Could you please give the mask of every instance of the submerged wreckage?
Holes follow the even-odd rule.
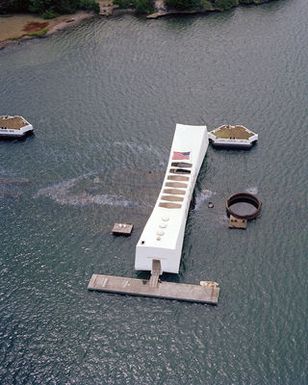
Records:
[[[217,304],[220,290],[216,282],[206,281],[201,281],[199,285],[185,284],[166,282],[161,282],[158,277],[164,272],[177,274],[179,270],[186,223],[189,207],[197,177],[207,150],[209,141],[206,126],[193,126],[177,124],[173,140],[166,173],[158,199],[136,246],[135,265],[135,270],[142,270],[151,271],[151,276],[149,280],[93,274],[87,289],[116,293],[172,299]]]

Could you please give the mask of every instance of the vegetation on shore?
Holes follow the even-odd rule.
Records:
[[[113,3],[118,6],[122,9],[133,9],[135,10],[137,14],[148,14],[154,12],[154,0],[113,0]]]
[[[46,19],[50,19],[60,14],[67,14],[75,12],[78,10],[92,10],[98,13],[99,9],[98,1],[94,0],[0,0],[0,13],[17,12],[28,12],[35,13],[41,15]]]
[[[166,4],[168,8],[170,8],[182,11],[189,10],[212,11],[224,11],[243,4],[260,4],[270,1],[268,0],[166,0]]]
[[[60,14],[65,14],[72,13],[78,10],[92,10],[99,13],[99,7],[98,0],[0,0],[0,13],[13,12],[29,12],[41,15],[46,19],[50,19],[55,17]],[[211,11],[222,11],[227,10],[242,4],[262,4],[271,0],[166,0],[163,2],[167,12],[170,10],[183,12],[188,11],[198,11],[202,12]],[[133,9],[140,14],[148,14],[154,12],[155,8],[155,0],[113,0],[113,4],[125,9]]]
[[[190,11],[202,12],[213,11],[224,11],[243,4],[247,5],[252,4],[262,4],[271,0],[164,0],[166,12],[171,11],[177,11],[181,12]],[[134,9],[137,13],[141,13],[148,14],[154,11],[155,5],[155,0],[113,0],[113,3],[119,6],[119,8]]]

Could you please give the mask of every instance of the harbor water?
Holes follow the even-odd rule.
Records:
[[[35,135],[24,141],[0,141],[0,222],[1,226],[0,271],[0,385],[72,384],[85,385],[206,385],[306,385],[308,381],[307,352],[307,202],[307,66],[308,62],[307,25],[308,4],[306,0],[279,0],[260,6],[240,7],[224,13],[152,20],[126,15],[110,18],[95,18],[50,37],[14,44],[0,51],[0,114],[21,114],[34,125]],[[260,135],[258,144],[248,151],[220,150],[209,148],[198,179],[187,223],[180,274],[162,277],[174,282],[197,283],[201,280],[215,280],[221,285],[219,306],[87,292],[87,285],[92,273],[139,277],[148,277],[133,270],[135,246],[160,190],[176,123],[207,125],[209,131],[223,124],[242,124]],[[228,229],[224,200],[239,190],[256,194],[262,202],[261,216],[244,231]],[[132,222],[135,226],[130,238],[112,237],[111,230],[114,222]]]

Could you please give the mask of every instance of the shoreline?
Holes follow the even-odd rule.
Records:
[[[217,9],[209,10],[189,10],[183,11],[172,9],[168,10],[170,11],[155,12],[146,16],[147,19],[156,19],[164,17],[173,16],[197,15],[198,14],[202,15],[210,13],[218,12],[222,12],[222,11]]]
[[[2,30],[0,28],[0,50],[12,44],[19,44],[23,41],[30,40],[36,38],[42,38],[47,37],[59,31],[61,31],[80,24],[84,20],[89,19],[98,15],[92,11],[79,11],[73,14],[62,15],[50,20],[46,20],[38,16],[31,14],[13,14],[2,16],[0,16],[0,21],[7,22],[3,23]],[[33,24],[37,23],[43,27],[29,33],[25,31],[26,27],[31,23]],[[12,22],[15,24],[15,28],[11,28]],[[10,28],[7,27],[10,23]]]
[[[198,8],[193,9],[181,10],[172,8],[166,9],[166,7],[159,5],[161,6],[156,7],[156,11],[146,16],[147,19],[156,19],[164,17],[172,16],[199,15],[204,15],[212,13],[221,13],[229,11],[238,7],[245,6],[249,7],[250,6],[257,6],[265,4],[275,0],[251,0],[251,2],[244,3],[240,3],[236,5],[234,5],[227,9],[224,9],[213,4],[210,7],[202,9]]]
[[[96,16],[109,17],[135,13],[135,9],[131,8],[119,8],[111,3],[106,4],[106,0],[99,1],[101,9],[99,15],[92,11],[78,11],[73,14],[61,15],[53,19],[47,20],[39,16],[31,14],[18,14],[0,15],[0,21],[9,21],[5,25],[0,23],[0,50],[12,44],[19,44],[23,41],[30,40],[36,38],[42,38],[47,37],[55,33],[79,24],[84,20],[92,18]],[[158,0],[156,11],[150,14],[143,16],[147,19],[156,19],[169,16],[202,15],[218,12],[224,12],[224,10],[213,6],[207,9],[195,9],[185,10],[167,9],[161,4],[161,0]],[[238,6],[255,6],[267,3],[274,0],[252,0],[252,3],[240,4],[231,8],[235,8]],[[41,27],[31,32],[25,32],[26,27],[32,24],[37,24]],[[15,22],[15,29],[11,27],[10,21]],[[3,39],[9,29],[10,34]],[[23,25],[21,25],[19,19],[23,19]],[[20,25],[16,28],[18,21]]]

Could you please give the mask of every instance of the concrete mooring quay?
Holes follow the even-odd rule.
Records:
[[[221,290],[215,284],[206,286],[182,283],[162,282],[158,280],[154,284],[153,279],[146,280],[124,277],[97,274],[93,274],[88,285],[88,290],[94,290],[113,293],[133,295],[137,296],[152,297],[185,301],[204,303],[215,305],[218,303],[219,291]]]

